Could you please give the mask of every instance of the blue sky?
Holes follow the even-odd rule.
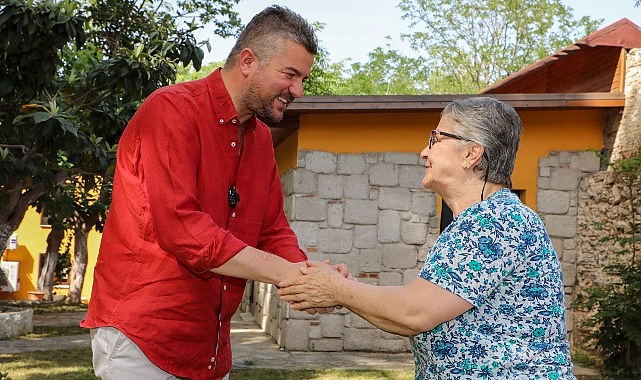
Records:
[[[396,6],[397,0],[241,0],[236,7],[244,24],[254,15],[269,5],[276,3],[287,7],[299,13],[310,21],[317,21],[325,23],[325,29],[317,35],[323,46],[329,51],[331,61],[337,61],[348,59],[357,62],[365,62],[370,51],[387,43],[386,36],[390,36],[394,48],[406,54],[411,54],[411,49],[401,41],[400,35],[408,30],[408,24],[401,19],[401,12]],[[576,16],[587,16],[604,19],[601,28],[625,17],[641,26],[641,8],[634,8],[634,0],[561,0],[567,5],[573,8]],[[205,62],[223,60],[233,45],[233,39],[225,40],[209,36],[202,30],[196,37],[200,39],[209,38],[212,45],[212,53],[206,53]]]

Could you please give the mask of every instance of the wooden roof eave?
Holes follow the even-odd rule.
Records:
[[[418,96],[310,96],[299,98],[287,108],[286,114],[327,113],[366,112],[380,111],[393,112],[421,112],[433,110],[442,110],[451,100],[479,96],[481,95],[420,95]],[[620,93],[537,93],[535,94],[494,94],[488,95],[508,103],[517,109],[553,109],[576,108],[623,108],[625,103],[625,95]]]
[[[620,93],[539,93],[535,94],[502,94],[480,95],[432,95],[410,96],[309,96],[300,98],[290,105],[282,122],[271,126],[273,142],[276,147],[299,128],[299,116],[304,114],[355,113],[378,112],[439,112],[450,102],[455,99],[477,96],[491,96],[510,104],[518,110],[533,110],[548,109],[552,110],[567,109],[622,109],[625,104],[625,95]]]

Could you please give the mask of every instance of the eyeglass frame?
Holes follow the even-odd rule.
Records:
[[[460,135],[441,131],[435,129],[430,132],[430,136],[428,142],[428,149],[431,149],[436,142],[440,142],[435,138],[436,134],[460,140],[471,142],[473,142],[474,141],[470,139]]]

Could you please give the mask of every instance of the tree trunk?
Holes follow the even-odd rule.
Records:
[[[59,252],[64,236],[64,231],[52,228],[47,238],[47,249],[44,258],[45,261],[41,268],[37,284],[37,288],[45,293],[43,298],[46,300],[53,300],[53,295],[54,277],[60,254]]]
[[[88,257],[87,246],[88,230],[87,225],[83,222],[78,224],[74,230],[74,251],[73,262],[69,277],[69,295],[67,301],[70,303],[79,303],[81,300],[81,294],[84,282],[84,277],[86,272]]]

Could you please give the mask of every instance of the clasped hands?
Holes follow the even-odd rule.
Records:
[[[282,281],[278,284],[279,289],[278,293],[281,299],[289,303],[294,310],[305,311],[310,314],[327,313],[340,308],[338,297],[340,291],[341,283],[346,280],[353,280],[345,264],[330,265],[328,261],[323,262],[307,260],[300,270],[301,275]]]

